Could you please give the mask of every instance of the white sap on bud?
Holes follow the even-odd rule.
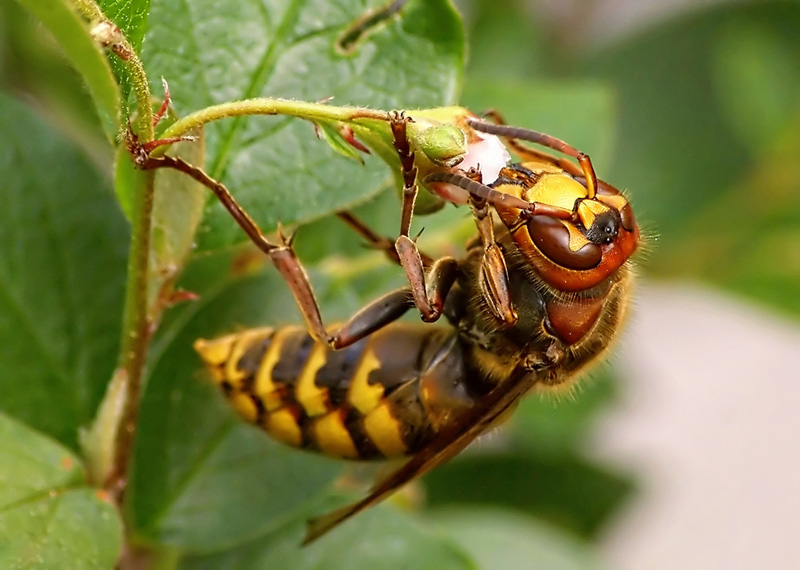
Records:
[[[463,160],[458,166],[459,170],[466,171],[473,167],[478,168],[482,176],[482,183],[487,185],[493,183],[498,178],[500,170],[508,164],[510,160],[510,154],[498,136],[480,133],[481,140],[474,143],[469,144],[468,148]]]

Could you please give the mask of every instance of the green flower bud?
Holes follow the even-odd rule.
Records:
[[[465,133],[459,128],[452,124],[429,125],[418,133],[414,133],[413,123],[409,125],[410,134],[417,148],[433,163],[444,166],[453,166],[461,161],[467,151],[467,139]]]

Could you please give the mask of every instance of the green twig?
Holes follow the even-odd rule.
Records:
[[[395,113],[360,107],[334,106],[325,104],[275,98],[254,98],[246,100],[229,102],[209,107],[190,114],[171,125],[160,137],[165,140],[178,139],[208,123],[222,119],[255,115],[280,115],[301,118],[317,125],[346,126],[359,139],[390,165],[397,167],[397,152],[394,147],[392,131],[389,126]],[[462,107],[445,107],[436,109],[408,111],[408,116],[412,119],[408,126],[408,136],[422,156],[418,157],[418,167],[423,178],[426,170],[432,171],[448,165],[457,164],[467,151],[467,137],[463,126],[458,124],[471,113]],[[169,145],[165,144],[151,151],[150,157],[159,158],[165,154]]]
[[[124,391],[122,409],[116,429],[110,469],[104,485],[121,501],[134,440],[146,353],[151,334],[151,324],[148,318],[149,255],[151,234],[154,187],[154,172],[141,172],[138,187],[140,191],[134,194],[130,208],[131,238],[128,262],[128,276],[124,309],[120,359],[116,377],[123,379]],[[148,79],[141,61],[122,31],[106,17],[94,0],[74,0],[74,6],[92,26],[92,35],[103,45],[110,48],[122,61],[131,79],[138,112],[136,129],[139,140],[144,143],[154,140],[153,116]]]
[[[153,112],[151,104],[151,94],[148,79],[143,64],[126,39],[125,40],[124,46],[130,50],[131,56],[126,62],[126,67],[131,76],[133,91],[137,104],[138,118],[136,127],[136,131],[140,141],[145,143],[152,141],[155,135],[155,130],[153,118]]]
[[[128,275],[123,320],[123,333],[119,366],[123,370],[126,383],[124,402],[114,446],[112,467],[104,485],[119,497],[124,489],[129,462],[133,447],[146,354],[151,334],[151,328],[147,308],[149,277],[149,257],[155,172],[139,172],[142,179],[140,191],[134,195],[131,212],[131,239],[128,262]]]
[[[357,107],[340,107],[323,104],[275,98],[256,98],[246,100],[229,102],[209,107],[190,114],[171,125],[160,137],[164,139],[183,136],[208,123],[227,118],[256,115],[280,115],[297,117],[314,122],[339,122],[368,127],[369,123],[386,125],[390,119],[389,112]],[[164,146],[154,150],[151,155],[155,157],[163,156],[168,147]]]
[[[74,0],[73,3],[78,12],[88,21],[94,24],[107,19],[106,18],[99,6],[93,0]]]

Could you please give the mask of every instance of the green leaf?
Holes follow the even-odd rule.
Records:
[[[498,509],[482,509],[448,508],[434,516],[440,530],[449,534],[453,540],[472,556],[482,570],[504,570],[510,568],[531,568],[553,570],[598,570],[605,567],[591,552],[588,545],[524,515]]]
[[[0,408],[71,446],[76,446],[77,427],[89,422],[113,370],[118,348],[128,237],[128,229],[107,182],[70,144],[43,124],[27,108],[0,95],[0,169],[4,186],[0,198]]]
[[[189,558],[180,566],[181,570],[199,570],[205,568],[220,570],[256,570],[266,568],[290,568],[294,570],[403,570],[440,570],[477,569],[469,557],[451,541],[424,527],[415,520],[390,507],[382,506],[370,510],[347,522],[324,537],[305,547],[300,546],[304,531],[302,520],[279,532],[255,541],[236,550],[208,557]]]
[[[109,141],[114,141],[119,131],[120,109],[120,96],[118,87],[105,56],[89,33],[88,26],[74,10],[71,4],[65,0],[17,0],[40,19],[55,38],[63,50],[66,57],[83,78],[92,97],[99,117]]]
[[[330,146],[334,150],[343,156],[357,161],[363,164],[364,160],[358,150],[345,140],[341,133],[332,125],[321,121],[317,126],[321,135]]]
[[[191,347],[195,339],[231,332],[248,325],[279,324],[278,315],[294,304],[286,287],[274,271],[254,276],[231,268],[247,262],[244,256],[219,255],[200,257],[190,265],[182,282],[185,287],[201,295],[201,300],[175,308],[167,316],[151,352],[149,381],[141,406],[139,428],[127,506],[135,533],[142,540],[166,543],[197,552],[219,550],[264,534],[295,518],[298,511],[323,492],[341,467],[338,462],[277,444],[256,428],[242,423],[202,369],[202,364]],[[264,263],[258,254],[256,263]]]
[[[127,150],[123,147],[116,148],[114,176],[114,189],[121,208],[128,220],[130,221],[133,207],[133,200],[137,192],[144,192],[144,188],[146,173],[134,165]]]
[[[68,568],[77,570],[106,569],[113,567],[121,548],[122,530],[116,509],[95,491],[85,486],[85,476],[80,466],[78,458],[56,443],[0,413],[0,546],[0,567],[8,569],[35,569]]]
[[[353,53],[341,53],[336,41],[366,10],[362,0],[331,3],[325,0],[301,0],[290,2],[245,0],[220,9],[217,3],[201,0],[179,3],[162,0],[151,3],[151,27],[141,53],[152,79],[163,75],[169,82],[177,111],[182,115],[216,103],[259,95],[313,101],[336,97],[330,104],[364,105],[381,109],[429,107],[455,102],[463,57],[463,34],[458,17],[448,0],[410,0],[397,15],[378,25],[358,43]],[[366,168],[343,158],[316,139],[311,124],[279,117],[250,118],[223,121],[207,126],[209,174],[222,179],[245,208],[266,231],[275,227],[278,220],[287,223],[314,218],[356,203],[376,193],[389,174],[384,162],[368,156]],[[199,239],[201,250],[243,241],[244,236],[218,204],[212,204]],[[382,6],[382,1],[371,1],[370,7]]]
[[[573,533],[586,537],[594,537],[634,489],[630,479],[604,468],[598,467],[573,454],[563,454],[558,458],[528,451],[485,454],[473,453],[448,463],[425,477],[430,505],[463,504],[502,505],[535,515]]]

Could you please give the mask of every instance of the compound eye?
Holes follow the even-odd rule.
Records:
[[[612,243],[617,238],[622,221],[619,213],[615,210],[610,210],[597,216],[594,220],[591,226],[586,232],[586,238],[593,243],[599,245]]]
[[[629,232],[633,232],[635,227],[635,223],[632,209],[630,204],[626,204],[620,212],[620,216],[623,227]]]
[[[532,241],[543,254],[554,263],[571,270],[585,270],[594,268],[599,264],[602,258],[602,252],[599,246],[594,243],[587,243],[576,251],[570,250],[570,233],[561,221],[545,215],[532,216],[528,223],[528,228]]]

